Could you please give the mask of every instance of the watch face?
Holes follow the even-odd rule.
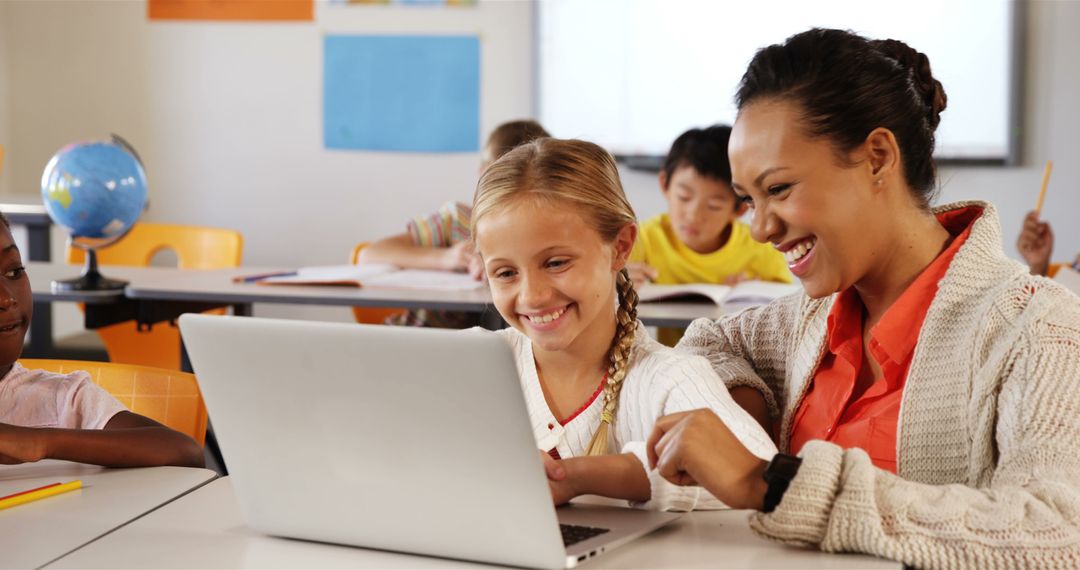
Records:
[[[764,476],[767,481],[777,478],[781,478],[790,481],[797,472],[801,462],[801,458],[791,455],[779,453],[775,455],[766,468]]]

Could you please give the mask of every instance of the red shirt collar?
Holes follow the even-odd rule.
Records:
[[[871,337],[893,362],[902,363],[910,356],[916,345],[921,327],[940,282],[956,254],[970,234],[972,225],[983,214],[983,208],[975,205],[964,208],[939,213],[936,218],[952,237],[946,248],[923,270],[886,312],[870,332]],[[828,319],[828,330],[830,351],[838,355],[844,348],[845,341],[861,335],[864,306],[853,286],[839,293]]]

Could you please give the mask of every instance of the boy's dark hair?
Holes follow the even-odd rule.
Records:
[[[1,212],[0,213],[0,223],[2,223],[5,228],[9,229],[11,228],[9,219],[8,219],[6,215]]]
[[[700,175],[723,182],[730,187],[732,182],[731,166],[728,157],[728,145],[732,128],[726,125],[714,125],[703,129],[699,128],[690,129],[679,136],[672,144],[663,166],[666,181],[669,183],[675,171],[682,166],[692,166]]]
[[[815,28],[790,37],[783,43],[762,48],[754,56],[738,88],[735,101],[740,111],[758,99],[789,100],[801,106],[803,127],[810,136],[828,138],[841,156],[863,143],[874,128],[885,128],[893,132],[900,150],[906,180],[914,195],[925,207],[932,200],[937,178],[933,155],[936,128],[948,101],[942,85],[932,74],[928,57],[898,40],[870,40],[849,31]]]
[[[486,145],[491,150],[491,161],[496,160],[514,148],[537,139],[551,136],[536,120],[517,120],[501,124],[489,135]]]

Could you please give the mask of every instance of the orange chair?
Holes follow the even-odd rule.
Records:
[[[154,420],[195,439],[200,445],[204,444],[207,426],[207,412],[194,374],[138,365],[69,360],[21,359],[22,365],[29,369],[42,369],[57,373],[68,373],[80,370],[88,372],[93,381],[115,397],[130,410]]]
[[[358,323],[367,324],[382,324],[389,318],[405,312],[405,308],[367,308],[353,307],[353,313],[355,318]],[[363,249],[369,244],[365,242],[357,245],[353,250],[350,261],[354,265],[358,263],[360,254]]]
[[[138,223],[118,242],[97,251],[98,262],[102,265],[148,266],[155,255],[162,250],[174,250],[180,269],[212,269],[240,266],[242,250],[242,235],[238,232],[226,229],[196,226],[150,223]],[[170,323],[156,323],[150,331],[138,331],[135,321],[127,321],[97,329],[112,362],[141,365],[180,370],[181,366],[179,330]],[[68,245],[67,262],[82,263],[86,252]]]

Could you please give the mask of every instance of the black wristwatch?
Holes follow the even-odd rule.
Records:
[[[796,456],[778,453],[773,458],[766,467],[763,473],[763,478],[767,484],[767,488],[763,503],[762,512],[771,513],[780,503],[790,483],[798,471],[802,460]]]

